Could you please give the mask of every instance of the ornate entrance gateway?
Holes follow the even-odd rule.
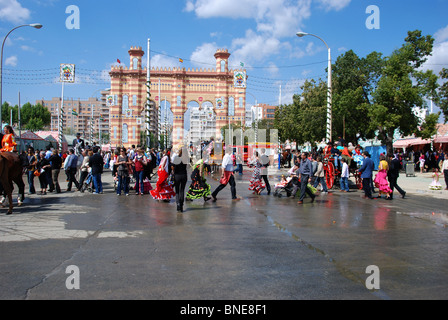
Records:
[[[216,62],[216,69],[212,69],[158,68],[152,68],[150,74],[151,83],[150,88],[151,95],[150,99],[158,115],[159,102],[166,99],[171,107],[173,115],[173,121],[171,129],[170,140],[174,146],[182,145],[187,137],[184,127],[184,115],[187,110],[187,104],[193,101],[197,102],[201,110],[204,105],[213,111],[215,124],[214,139],[221,139],[221,128],[231,122],[236,122],[240,123],[245,115],[246,81],[246,70],[229,70],[228,59],[230,55],[226,49],[218,49],[214,55]],[[140,47],[132,47],[128,52],[130,57],[130,67],[113,66],[110,72],[111,82],[110,111],[110,134],[112,146],[123,146],[128,147],[133,144],[137,145],[141,141],[140,136],[145,131],[144,113],[146,98],[146,68],[142,69],[142,57],[144,53]],[[153,125],[154,130],[152,133],[157,137],[158,123]]]

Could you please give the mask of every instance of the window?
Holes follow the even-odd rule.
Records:
[[[132,104],[133,106],[137,106],[137,95],[133,95],[132,100]]]
[[[122,127],[122,141],[123,143],[127,143],[128,141],[128,126],[125,122]]]
[[[128,95],[123,95],[122,102],[122,114],[126,114],[126,111],[129,107],[129,100]]]
[[[221,72],[225,72],[226,61],[224,60],[223,60],[220,62],[221,66]]]
[[[235,114],[235,108],[234,101],[234,97],[230,97],[229,100],[228,111],[228,115],[230,116],[234,116]]]
[[[138,66],[138,58],[133,58],[133,70],[137,70]]]

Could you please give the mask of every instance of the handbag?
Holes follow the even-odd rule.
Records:
[[[170,172],[169,178],[168,176],[167,183],[170,185],[174,185],[175,180],[173,171],[171,174]]]
[[[317,190],[316,188],[309,183],[308,182],[307,187],[311,192],[313,195],[316,194]]]
[[[39,170],[35,170],[34,172],[34,176],[38,176],[36,177],[40,176],[40,174]]]

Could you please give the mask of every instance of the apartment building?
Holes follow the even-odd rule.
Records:
[[[106,103],[106,97],[110,92],[107,90],[103,90],[100,98],[91,97],[87,99],[74,98],[70,97],[64,97],[64,108],[63,123],[62,127],[65,134],[72,134],[81,133],[83,138],[97,142],[98,140],[100,131],[102,135],[109,134],[110,127],[109,122],[109,108]],[[61,105],[61,97],[54,97],[49,100],[44,99],[38,100],[36,102],[47,108],[51,114],[50,131],[57,131],[58,127],[59,109]]]

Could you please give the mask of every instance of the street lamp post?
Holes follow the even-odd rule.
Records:
[[[2,97],[2,87],[3,83],[2,79],[3,67],[3,50],[5,42],[10,33],[11,33],[18,28],[27,26],[32,27],[38,29],[42,28],[42,25],[37,23],[33,23],[35,24],[27,24],[18,26],[10,30],[4,38],[1,49],[0,64],[0,128],[2,124],[2,106],[3,102]]]
[[[256,117],[255,124],[255,145],[259,144],[258,143],[258,114],[257,99],[254,95],[248,92],[245,93],[248,94],[252,96],[255,100],[255,113]]]
[[[308,35],[313,36],[319,39],[324,43],[327,48],[328,52],[328,73],[327,88],[328,86],[327,93],[327,123],[326,138],[327,142],[331,141],[332,137],[332,80],[331,75],[332,77],[331,64],[331,51],[329,47],[325,41],[323,39],[316,35],[308,33],[302,32],[298,32],[295,34],[299,37],[303,37]]]

